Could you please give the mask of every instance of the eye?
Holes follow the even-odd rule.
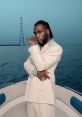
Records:
[[[37,31],[38,34],[40,34],[44,31]]]
[[[42,31],[38,30],[37,32],[32,32],[36,35],[37,33],[40,34],[44,31]]]

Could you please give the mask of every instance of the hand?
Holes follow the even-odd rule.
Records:
[[[49,72],[45,70],[43,71],[38,71],[37,76],[41,81],[48,79],[49,79],[51,78],[47,75]],[[44,78],[44,79],[43,80],[43,78]]]
[[[27,40],[28,44],[33,45],[35,45],[35,36],[34,36],[27,38]]]

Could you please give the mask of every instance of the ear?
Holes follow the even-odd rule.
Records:
[[[48,36],[50,33],[48,28],[47,31]]]

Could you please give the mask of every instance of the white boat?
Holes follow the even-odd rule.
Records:
[[[24,93],[25,95],[25,90],[27,81],[28,80],[24,81],[10,85],[0,89],[0,94],[4,93],[6,97],[6,99],[0,106],[0,117],[27,117],[27,113],[26,104],[27,104],[25,100]],[[54,89],[56,93],[56,117],[82,117],[82,113],[80,112],[82,112],[80,107],[82,107],[82,94],[71,89],[66,87],[63,87],[56,85],[56,89]],[[73,100],[75,104],[76,103],[75,105],[77,106],[77,110],[72,104],[72,102]],[[76,100],[73,99],[73,97],[76,97]],[[79,104],[80,102],[80,106]]]

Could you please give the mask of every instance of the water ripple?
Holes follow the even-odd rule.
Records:
[[[0,67],[2,67],[8,64],[7,62],[0,64]]]

